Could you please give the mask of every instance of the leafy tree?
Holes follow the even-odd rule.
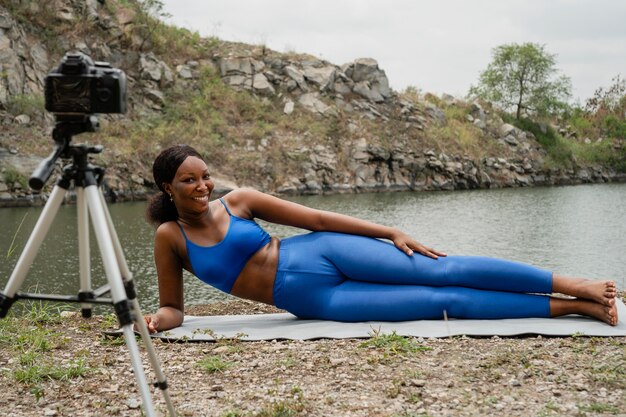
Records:
[[[492,50],[493,59],[486,69],[481,73],[478,86],[470,87],[470,96],[478,97],[493,102],[507,111],[515,110],[516,118],[520,119],[522,112],[527,112],[541,115],[554,114],[566,108],[566,103],[571,95],[571,86],[570,79],[563,75],[559,75],[556,66],[555,55],[545,52],[545,46],[531,43],[518,44],[514,43],[498,46]]]

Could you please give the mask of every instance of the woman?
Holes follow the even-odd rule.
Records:
[[[161,152],[153,164],[154,179],[161,192],[151,200],[147,213],[148,220],[157,226],[155,237],[155,259],[159,283],[160,309],[145,318],[151,333],[180,326],[184,319],[182,270],[186,269],[210,285],[235,296],[274,305],[300,317],[346,321],[436,319],[445,317],[472,318],[554,317],[569,314],[583,314],[616,326],[618,318],[615,303],[617,291],[614,281],[597,281],[566,277],[526,265],[498,259],[479,257],[454,257],[423,245],[399,230],[343,215],[309,208],[249,189],[238,189],[217,200],[210,200],[214,186],[205,163],[198,152],[186,145],[175,145]],[[310,230],[315,232],[280,240],[270,236],[255,222],[254,218]],[[549,294],[554,291],[577,298],[565,299],[528,293]]]

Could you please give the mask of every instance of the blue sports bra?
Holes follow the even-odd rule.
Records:
[[[255,221],[235,216],[230,211],[224,200],[219,199],[224,206],[230,217],[229,227],[222,241],[210,246],[199,246],[188,239],[181,225],[177,223],[185,239],[188,257],[192,267],[194,275],[204,282],[229,294],[237,278],[247,262],[257,251],[271,241],[270,235],[258,225]]]

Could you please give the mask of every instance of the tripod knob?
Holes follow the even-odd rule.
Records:
[[[97,154],[102,152],[103,150],[103,146],[101,145],[94,145],[92,146],[88,146],[86,149],[87,153]]]

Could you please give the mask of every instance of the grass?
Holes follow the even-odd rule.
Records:
[[[32,118],[41,117],[44,112],[44,99],[43,94],[18,94],[10,96],[7,105],[7,111],[15,116],[25,114]]]
[[[35,357],[32,362],[23,363],[21,368],[15,370],[13,376],[17,382],[32,385],[36,384],[47,379],[60,380],[68,380],[83,376],[91,370],[86,364],[86,358],[80,358],[65,364],[43,363]]]
[[[61,333],[50,329],[61,322],[60,310],[64,307],[42,302],[32,302],[25,307],[22,315],[17,317],[10,311],[6,318],[0,320],[0,351],[9,356],[15,357],[17,360],[10,362],[3,372],[8,377],[19,383],[30,387],[30,391],[38,401],[46,392],[40,384],[47,380],[68,380],[83,377],[92,370],[87,364],[87,358],[88,352],[83,351],[75,352],[73,356],[61,361],[51,355],[55,350],[64,349],[68,342],[68,338]]]
[[[418,344],[413,338],[406,337],[399,335],[394,331],[389,334],[382,334],[378,331],[374,330],[371,334],[372,337],[358,346],[361,348],[373,348],[392,356],[399,355],[406,355],[431,350],[431,348]]]
[[[4,169],[3,175],[5,183],[10,187],[14,187],[17,182],[22,189],[27,189],[28,183],[26,176],[10,164],[7,164]]]
[[[306,403],[302,389],[298,385],[291,388],[290,392],[286,394],[288,398],[270,402],[265,405],[257,412],[254,415],[258,417],[294,417],[302,415],[306,408]]]
[[[581,414],[584,416],[588,413],[601,414],[613,414],[611,415],[619,414],[621,412],[619,408],[613,405],[605,403],[597,402],[593,402],[585,405],[578,405],[578,408]]]
[[[233,365],[233,363],[224,360],[219,356],[212,355],[214,356],[208,356],[201,360],[196,363],[196,366],[209,373],[213,373],[222,372],[227,369]]]
[[[16,246],[15,241],[24,222],[28,214],[29,213],[25,213],[16,230],[13,236],[10,244],[6,254],[6,260],[9,260],[14,254],[17,249],[17,244]]]

